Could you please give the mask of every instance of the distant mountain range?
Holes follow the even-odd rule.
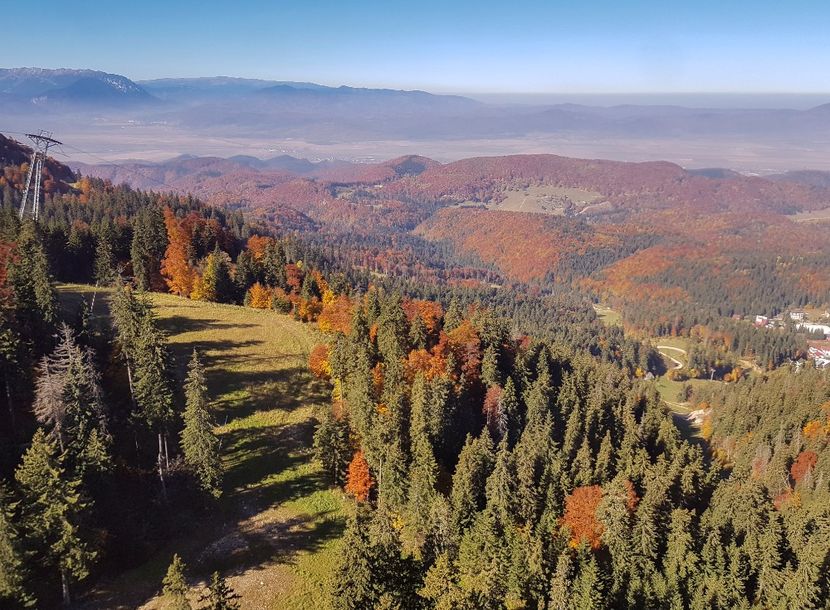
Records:
[[[37,108],[46,105],[74,105],[94,107],[129,104],[147,104],[156,101],[145,89],[124,76],[91,70],[23,68],[0,69],[0,95],[8,106],[15,104]]]
[[[683,165],[688,158],[693,167],[721,166],[769,172],[803,168],[830,169],[830,103],[806,110],[766,108],[691,108],[673,105],[635,105],[595,106],[576,104],[524,104],[486,103],[458,95],[439,95],[421,91],[326,86],[313,83],[224,77],[163,79],[135,82],[123,76],[92,70],[49,70],[37,68],[0,69],[0,113],[22,129],[49,128],[59,134],[81,133],[88,142],[91,128],[101,135],[101,144],[148,142],[158,157],[184,153],[206,154],[205,143],[212,147],[210,154],[234,155],[248,148],[239,142],[251,141],[271,151],[303,152],[292,144],[338,151],[320,156],[379,157],[422,152],[448,160],[472,154],[514,152],[552,152],[633,160],[669,158]],[[461,142],[470,142],[460,153],[436,154]],[[121,138],[118,130],[130,127],[130,138]],[[221,142],[232,139],[234,147],[223,148]],[[380,151],[381,141],[391,145]],[[426,152],[420,143],[431,143]],[[523,142],[535,148],[523,150]],[[652,142],[661,142],[659,152]],[[558,148],[576,143],[576,148]]]

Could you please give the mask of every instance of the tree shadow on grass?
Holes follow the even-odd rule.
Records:
[[[214,570],[219,570],[225,577],[241,574],[255,568],[261,569],[274,564],[294,564],[298,553],[313,553],[318,551],[328,542],[342,535],[345,528],[345,518],[341,516],[332,516],[327,510],[313,515],[300,515],[284,520],[266,524],[253,530],[245,531],[234,530],[202,550],[192,561],[192,565],[206,576]]]
[[[237,322],[229,323],[216,319],[198,318],[194,318],[181,315],[174,315],[169,317],[159,318],[156,320],[159,327],[170,337],[189,332],[198,332],[215,331],[229,329],[240,329],[257,327],[258,325],[249,323]]]
[[[224,472],[225,486],[228,491],[235,490],[234,497],[259,508],[277,505],[327,488],[325,481],[319,471],[302,472],[312,461],[311,451],[307,448],[311,443],[314,426],[312,421],[308,420],[297,424],[239,429],[230,431],[222,435],[223,451],[225,455]]]

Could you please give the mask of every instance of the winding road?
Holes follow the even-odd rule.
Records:
[[[676,347],[664,345],[658,345],[655,347],[659,350],[670,350],[678,352],[686,356],[687,354],[686,350]],[[661,354],[670,360],[675,364],[674,369],[677,370],[683,368],[684,364],[679,360],[665,353],[661,352]]]

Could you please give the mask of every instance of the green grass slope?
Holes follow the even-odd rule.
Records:
[[[339,548],[339,538],[344,526],[346,503],[342,494],[327,487],[311,454],[314,407],[328,401],[328,388],[307,373],[308,350],[316,343],[313,329],[275,312],[193,301],[158,293],[152,297],[160,323],[168,335],[178,366],[184,367],[193,349],[198,348],[204,359],[222,450],[225,475],[223,495],[214,514],[194,528],[196,532],[172,541],[148,563],[112,581],[100,583],[83,608],[164,608],[157,595],[164,572],[174,551],[180,553],[190,568],[195,602],[212,570],[220,570],[242,597],[242,608],[273,609],[327,608],[325,586]],[[90,299],[92,287],[69,285],[60,287],[61,299],[69,310],[82,298]],[[107,316],[105,295],[97,293],[94,315]]]

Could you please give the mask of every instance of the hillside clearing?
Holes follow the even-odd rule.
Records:
[[[523,189],[508,189],[503,191],[504,199],[497,203],[489,203],[486,207],[494,210],[545,214],[558,216],[565,215],[566,210],[579,210],[603,197],[600,193],[583,189],[552,186],[530,186]],[[474,205],[474,202],[467,202],[461,205]]]
[[[179,552],[189,567],[194,601],[212,570],[221,570],[242,598],[242,608],[276,610],[307,608],[326,609],[325,582],[333,566],[344,521],[344,496],[326,485],[310,451],[314,408],[327,402],[329,389],[307,373],[307,354],[316,342],[313,329],[276,312],[193,301],[163,294],[153,294],[153,300],[161,326],[168,334],[180,375],[192,350],[196,347],[203,356],[222,448],[225,473],[224,492],[215,512],[182,538],[173,540],[149,562],[111,581],[100,583],[82,606],[89,609],[144,608],[148,610],[162,607],[156,596],[172,553]],[[71,312],[82,298],[90,298],[92,286],[65,285],[58,288],[64,308]],[[106,299],[98,291],[94,315],[107,316]]]

